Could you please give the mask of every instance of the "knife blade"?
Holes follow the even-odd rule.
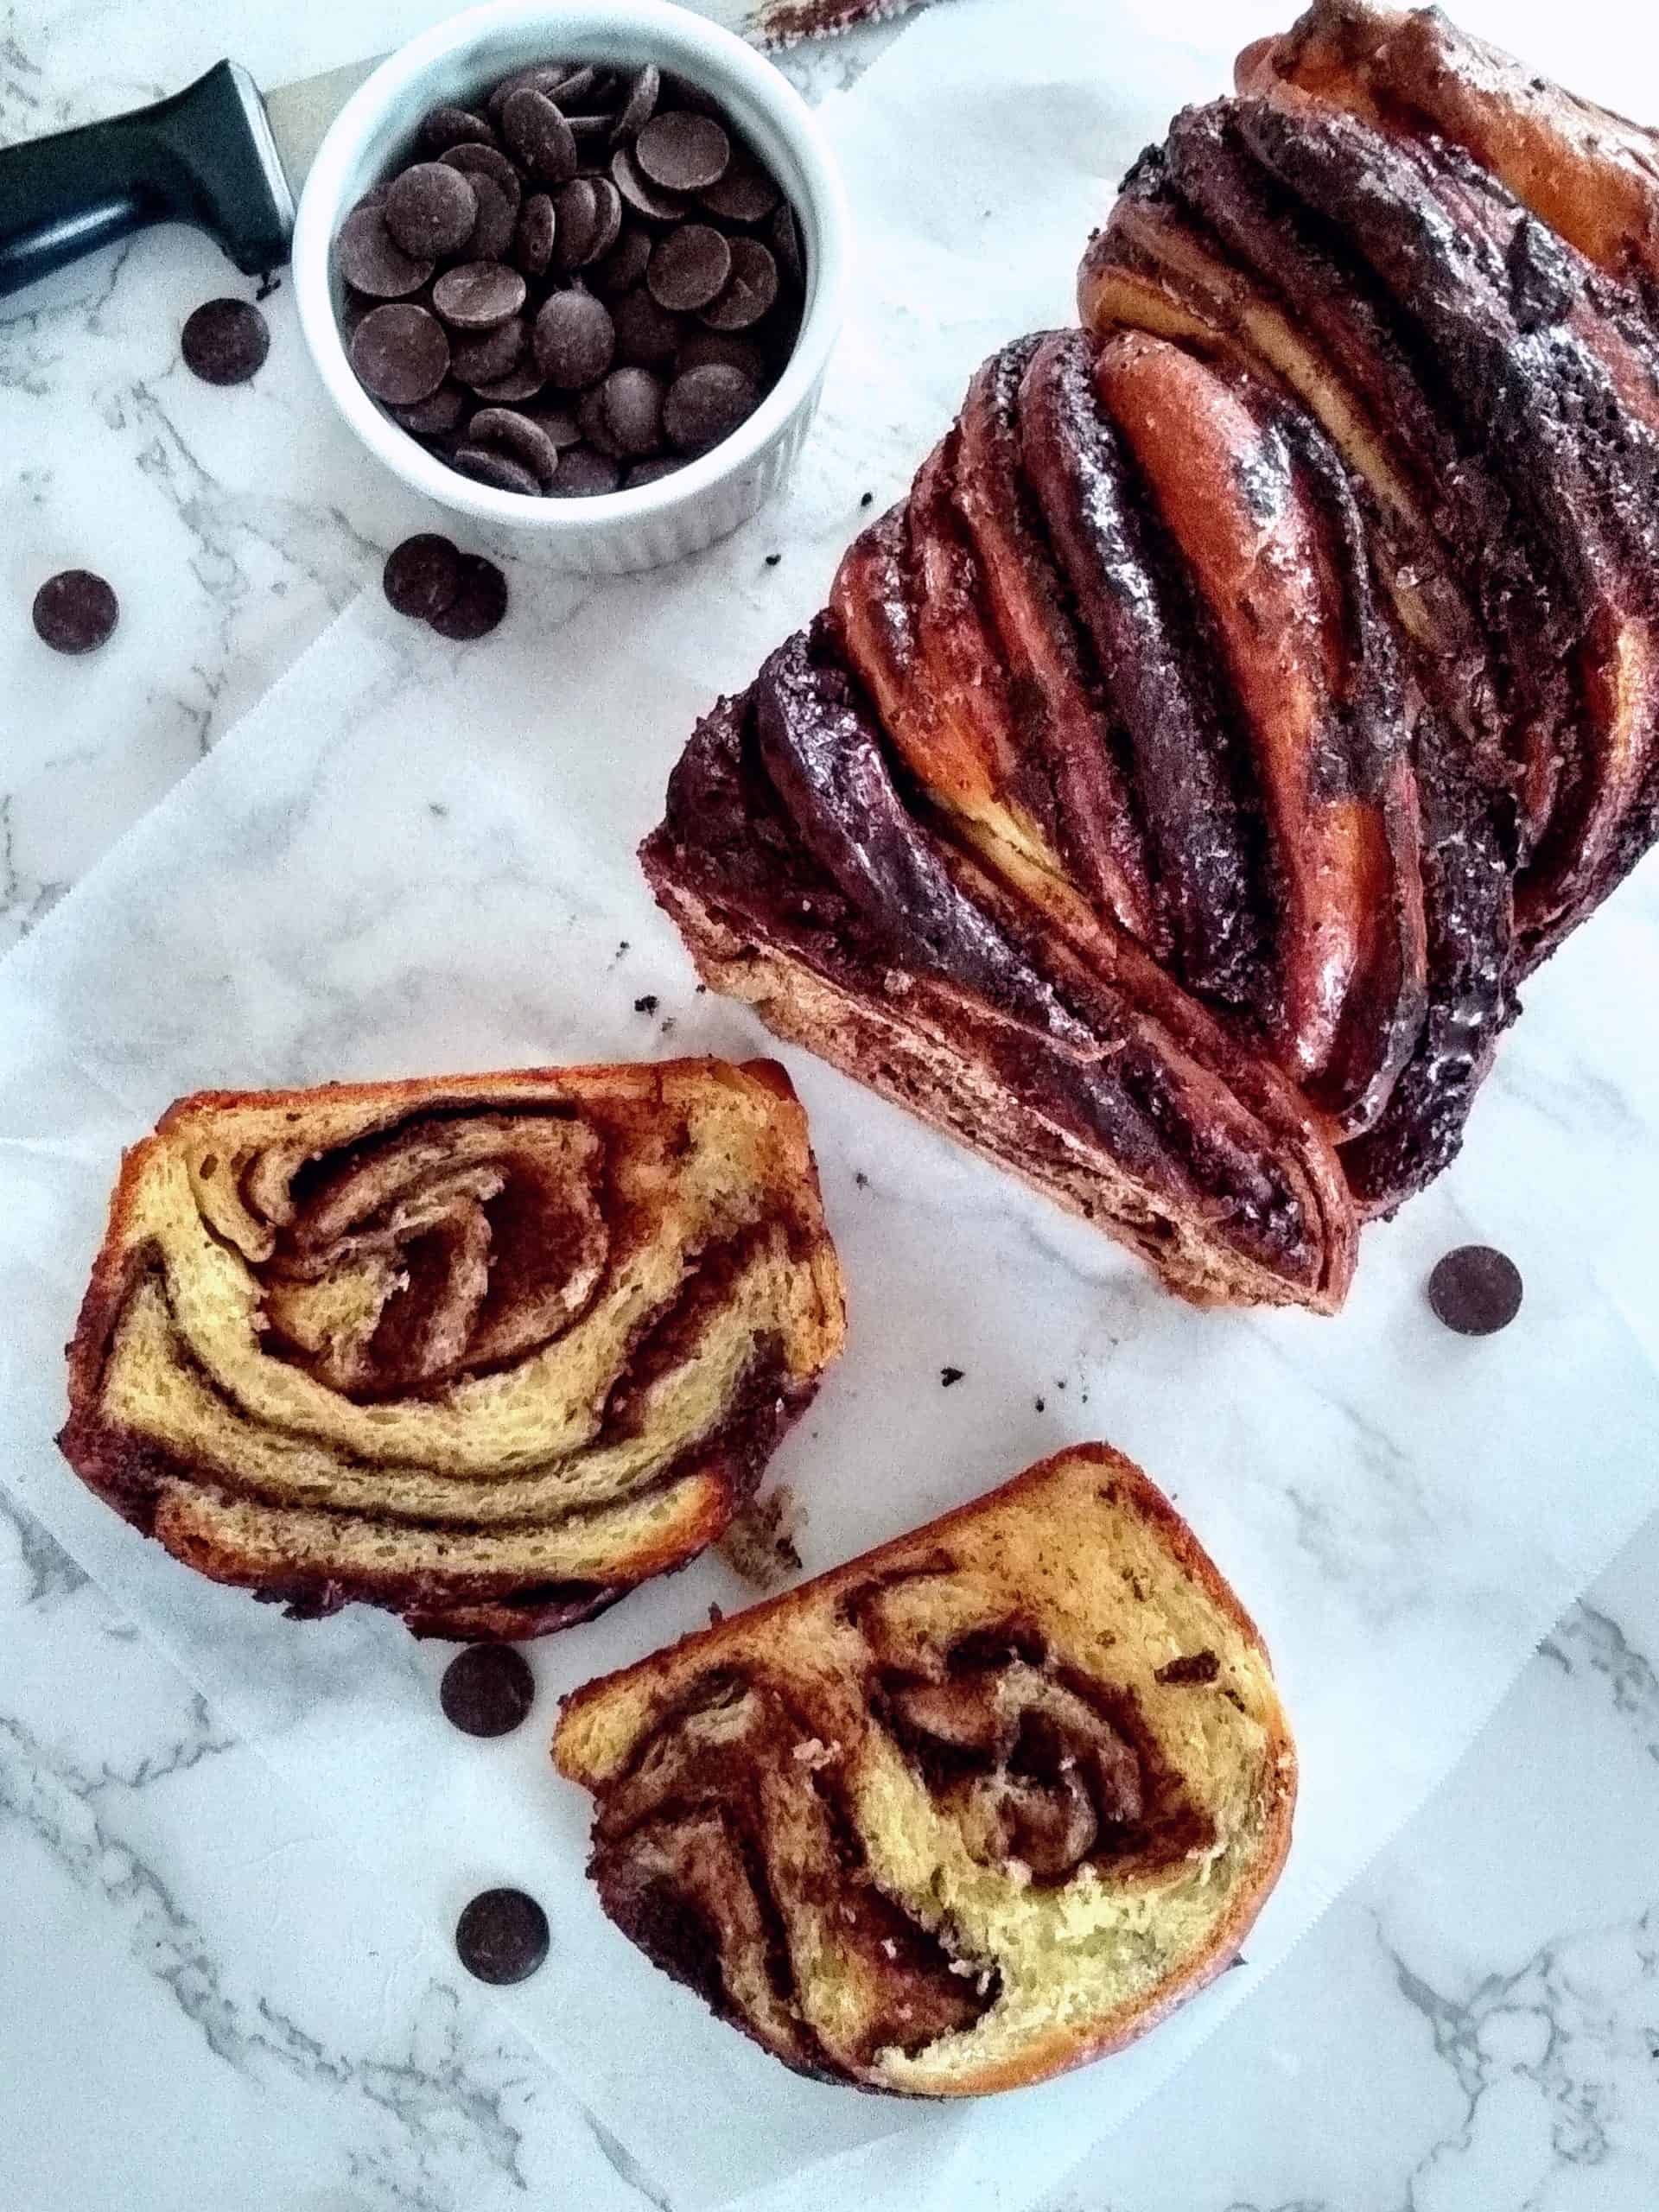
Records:
[[[58,268],[155,222],[182,220],[211,233],[240,271],[263,276],[288,259],[296,195],[330,123],[384,57],[377,56],[261,93],[247,70],[223,60],[185,90],[148,107],[0,149],[0,296],[16,292]]]

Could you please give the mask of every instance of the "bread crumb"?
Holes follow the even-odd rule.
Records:
[[[834,1762],[842,1748],[839,1739],[826,1745],[821,1739],[815,1737],[804,1740],[793,1747],[792,1757],[797,1762],[810,1771],[817,1771]]]
[[[1028,1864],[1019,1859],[1011,1857],[1004,1861],[1004,1870],[1008,1879],[1019,1889],[1029,1886],[1033,1879],[1032,1871]]]
[[[880,1948],[887,1957],[891,1961],[896,1961],[898,1955],[898,1948],[894,1940],[889,1937],[881,1940]]]
[[[804,1517],[791,1486],[780,1483],[766,1496],[754,1499],[736,1516],[715,1546],[719,1554],[734,1573],[753,1587],[764,1592],[774,1589],[801,1571],[803,1562],[794,1539]]]

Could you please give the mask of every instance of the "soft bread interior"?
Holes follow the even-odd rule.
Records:
[[[787,1779],[779,1816],[806,1774],[851,1823],[869,1880],[984,2001],[976,2018],[917,2044],[874,2049],[861,2064],[832,2066],[879,2088],[931,2095],[972,2094],[1031,2081],[1126,2042],[1228,1961],[1276,1876],[1287,1845],[1295,1781],[1294,1753],[1259,1636],[1187,1529],[1144,1476],[1106,1446],[1084,1446],[1039,1465],[982,1501],[784,1597],[577,1692],[568,1702],[553,1747],[560,1770],[596,1794],[601,1837],[679,1715],[711,1681],[765,1686],[796,1717],[797,1740],[776,1740],[766,1757]],[[1093,1697],[1136,1744],[1147,1802],[1120,1851],[1084,1859],[1058,1881],[987,1849],[959,1784],[941,1785],[893,1719],[902,1683],[989,1634],[1031,1648],[1006,1669],[1000,1695],[1026,1677],[1071,1686],[1047,1695]],[[846,2048],[847,1965],[830,1943],[800,1940],[814,1899],[788,1893],[789,1847],[774,1834],[761,1840],[776,1908],[791,1930],[791,2006],[823,2051]]]

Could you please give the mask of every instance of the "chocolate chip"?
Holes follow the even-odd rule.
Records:
[[[526,301],[527,289],[524,276],[517,270],[493,261],[472,260],[444,272],[435,283],[432,296],[434,307],[448,324],[469,332],[493,329],[517,315]]]
[[[548,194],[538,192],[527,196],[519,210],[512,247],[512,258],[526,276],[541,277],[550,266],[556,239],[556,222],[553,200]]]
[[[383,588],[387,601],[398,613],[428,622],[452,605],[460,590],[462,556],[452,540],[438,533],[421,532],[404,540],[388,555],[383,573]]]
[[[582,438],[600,454],[613,459],[620,459],[622,448],[612,433],[608,416],[604,407],[602,385],[595,385],[584,394],[576,410],[576,419]]]
[[[451,457],[451,465],[458,471],[492,487],[528,496],[539,496],[542,483],[534,472],[510,455],[468,443],[458,447]]]
[[[383,201],[372,203],[360,202],[345,219],[335,238],[335,255],[341,275],[356,290],[376,299],[401,299],[418,290],[432,275],[432,262],[407,255],[396,245],[385,226]]]
[[[519,200],[517,194],[511,195],[489,176],[480,172],[471,178],[478,207],[477,222],[466,248],[471,258],[482,261],[500,260],[509,252],[513,238]]]
[[[730,332],[750,327],[769,311],[777,298],[779,280],[777,262],[766,247],[753,238],[739,235],[729,241],[730,274],[726,286],[717,298],[702,310],[702,320],[717,331]]]
[[[1508,1255],[1491,1247],[1468,1245],[1454,1249],[1437,1262],[1428,1279],[1427,1295],[1432,1309],[1446,1326],[1460,1335],[1484,1336],[1503,1329],[1516,1318],[1522,1301],[1523,1289],[1520,1273]]]
[[[551,94],[575,73],[570,65],[557,60],[531,65],[512,73],[492,89],[486,104],[489,113],[499,127],[501,111],[506,100],[518,90],[528,88]]]
[[[452,376],[474,387],[503,378],[518,365],[528,349],[529,332],[525,317],[515,316],[490,331],[461,340],[452,346]]]
[[[536,1901],[522,1891],[505,1887],[488,1890],[474,1897],[461,1913],[454,1933],[457,1954],[462,1966],[477,1979],[494,1986],[512,1985],[530,1977],[544,1962],[550,1948],[550,1930],[545,1913]]]
[[[786,201],[780,204],[768,226],[768,238],[780,268],[798,288],[804,283],[804,253],[798,221],[792,209]]]
[[[582,442],[569,448],[561,454],[558,472],[551,488],[555,497],[583,497],[606,494],[618,488],[620,471],[617,461]]]
[[[359,378],[374,397],[393,404],[409,406],[432,395],[443,381],[449,365],[449,345],[442,327],[435,316],[417,305],[399,302],[375,308],[359,323],[351,340],[350,359]]]
[[[526,86],[512,92],[502,104],[499,124],[508,145],[531,175],[547,183],[560,184],[575,176],[579,163],[576,144],[563,111],[544,92]]]
[[[543,386],[545,379],[531,353],[527,353],[517,365],[502,377],[486,383],[475,384],[471,387],[476,397],[490,405],[513,405],[539,395]]]
[[[580,177],[563,186],[555,197],[556,232],[552,257],[554,266],[564,274],[571,274],[590,257],[598,226],[597,200],[593,180]]]
[[[656,115],[641,130],[633,147],[639,168],[652,182],[671,192],[687,194],[705,190],[717,182],[724,174],[731,157],[731,144],[726,130],[713,117],[682,110]]]
[[[965,1371],[953,1365],[946,1365],[940,1369],[940,1380],[942,1388],[949,1389],[963,1379]]]
[[[535,477],[538,486],[551,482],[559,464],[560,445],[543,427],[531,417],[511,409],[490,407],[478,410],[468,423],[468,438],[474,444],[502,449]]]
[[[119,608],[116,593],[105,578],[84,569],[72,569],[54,574],[39,588],[32,604],[32,624],[40,640],[55,652],[69,656],[87,653],[105,645],[118,625]]]
[[[677,473],[685,464],[680,456],[671,455],[656,457],[634,462],[627,468],[624,480],[623,488],[630,489],[655,482],[666,476]]]
[[[562,108],[567,111],[586,99],[601,86],[601,74],[595,67],[585,64],[566,68],[551,92]]]
[[[759,387],[739,369],[713,362],[678,375],[668,391],[664,410],[664,426],[671,442],[687,454],[701,454],[723,440],[753,412],[760,399]]]
[[[471,640],[485,635],[497,626],[506,611],[508,590],[505,576],[496,564],[477,555],[461,556],[461,578],[455,598],[440,613],[429,618],[431,628],[450,640]]]
[[[393,407],[391,413],[401,427],[416,435],[439,435],[453,429],[459,422],[467,404],[466,397],[457,384],[446,381],[429,397],[406,408]]]
[[[673,362],[679,344],[682,327],[679,319],[663,308],[642,286],[613,302],[612,309],[618,359],[625,365],[666,366]]]
[[[620,236],[622,220],[622,200],[614,185],[607,177],[596,177],[591,180],[595,205],[594,231],[584,261],[589,264],[609,253]]]
[[[269,327],[261,311],[248,301],[220,297],[203,303],[188,316],[181,334],[181,353],[186,367],[200,379],[221,387],[238,384],[251,378],[267,358],[270,344]]]
[[[479,207],[473,183],[460,169],[439,161],[417,163],[405,170],[392,181],[385,209],[385,226],[395,243],[411,257],[435,259],[459,251],[474,234]]]
[[[611,315],[603,303],[588,295],[575,291],[554,295],[544,302],[536,320],[533,340],[536,359],[547,382],[563,391],[581,390],[597,381],[610,367],[616,348],[616,334]]]
[[[748,154],[736,150],[725,174],[717,181],[697,194],[702,206],[722,221],[747,224],[760,223],[773,212],[780,198],[779,188],[768,173]]]
[[[619,238],[607,254],[590,265],[588,281],[595,290],[607,296],[615,296],[643,282],[653,244],[650,234],[638,225],[619,226]]]
[[[750,339],[704,328],[689,330],[679,347],[677,366],[683,371],[716,362],[735,367],[759,385],[765,381],[766,367],[760,348]]]
[[[661,442],[664,384],[645,367],[627,365],[613,370],[599,388],[607,423],[618,447],[628,455],[649,455]]]
[[[625,99],[617,114],[610,133],[616,142],[626,142],[635,137],[654,113],[660,91],[661,79],[658,67],[648,64],[640,69],[631,82]]]
[[[441,105],[429,112],[421,124],[418,137],[422,148],[436,156],[461,143],[476,143],[489,146],[494,145],[494,132],[485,117],[455,105]]]
[[[647,289],[659,305],[673,312],[690,312],[707,307],[722,293],[733,270],[733,250],[723,235],[710,226],[688,222],[658,242],[652,254],[646,277]]]
[[[655,220],[668,222],[679,220],[686,212],[686,200],[658,188],[638,168],[632,148],[619,144],[611,156],[610,175],[624,200],[638,212]]]
[[[546,434],[560,451],[580,442],[581,433],[573,413],[566,408],[546,405],[536,410],[531,417]]]
[[[452,167],[472,178],[482,175],[496,185],[516,211],[523,196],[523,181],[519,172],[505,154],[494,145],[467,143],[451,148],[440,157],[444,165]]]
[[[567,120],[577,145],[580,158],[585,149],[598,149],[602,143],[609,143],[612,119],[607,113],[568,114]]]

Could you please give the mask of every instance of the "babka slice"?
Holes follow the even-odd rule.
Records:
[[[677,1567],[715,1540],[756,1487],[768,1457],[842,1344],[844,1306],[803,1112],[777,1064],[683,1060],[258,1093],[207,1092],[179,1103],[126,1157],[69,1355],[70,1415],[59,1445],[82,1479],[188,1566],[314,1616],[357,1599],[398,1611],[415,1632],[456,1637],[529,1637],[587,1618],[646,1577]]]
[[[577,1691],[566,1702],[553,1745],[558,1769],[596,1799],[590,1871],[604,1910],[650,1958],[798,2071],[896,2094],[960,2097],[1033,2082],[1123,2046],[1228,1965],[1273,1886],[1287,1851],[1296,1783],[1294,1752],[1258,1632],[1190,1530],[1147,1478],[1115,1451],[1093,1444],[1039,1463],[988,1496],[781,1597]]]

